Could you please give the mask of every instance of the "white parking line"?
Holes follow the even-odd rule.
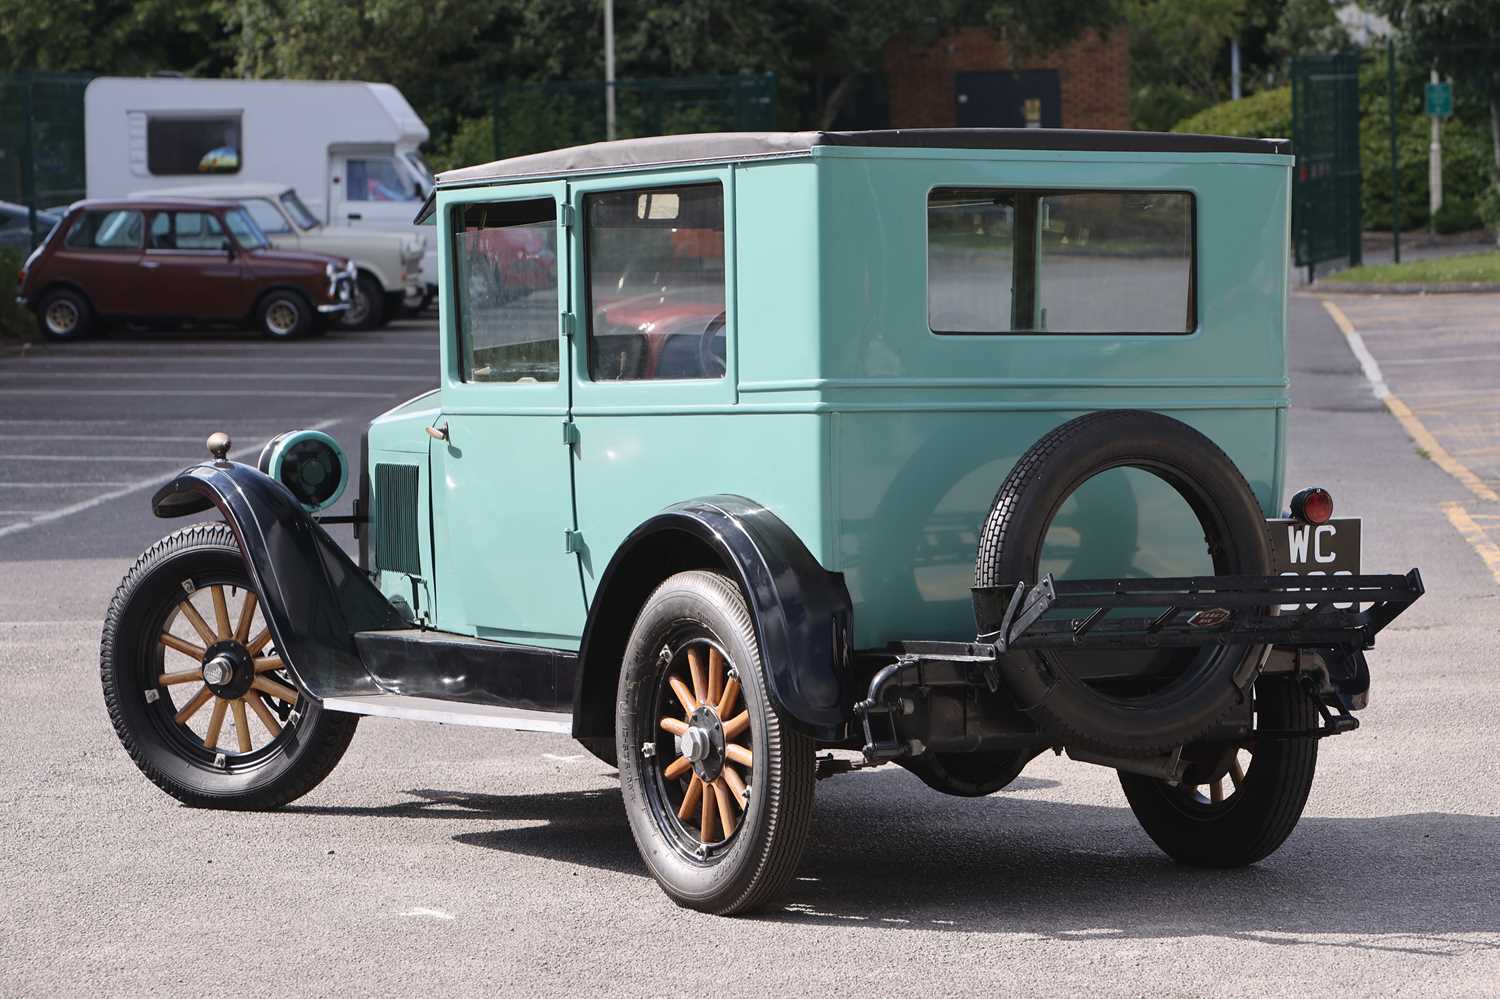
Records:
[[[0,537],[18,533],[78,513],[88,510],[126,495],[162,484],[162,475],[158,475],[128,483],[123,483],[110,491],[73,504],[31,517],[26,520],[0,528]],[[230,457],[238,457],[258,452],[263,444],[257,443],[231,452]],[[341,422],[335,418],[313,423],[309,429],[324,430]]]

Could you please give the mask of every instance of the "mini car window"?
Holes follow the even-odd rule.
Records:
[[[419,201],[424,197],[420,184],[401,170],[394,159],[387,157],[351,158],[346,161],[346,199],[352,201],[367,201],[390,202]]]
[[[241,170],[241,118],[237,115],[189,116],[172,115],[164,116],[152,115],[147,120],[147,168],[152,175],[235,174]]]
[[[928,310],[930,327],[938,333],[1186,333],[1196,328],[1194,269],[1194,198],[1186,192],[1116,191],[1042,191],[945,188],[932,191],[928,201]]]
[[[268,234],[287,234],[291,232],[291,228],[282,214],[268,199],[253,198],[242,201],[243,206],[262,231]]]
[[[556,202],[551,198],[526,201],[467,204],[453,208],[453,262],[462,376],[465,381],[521,383],[556,382],[559,377],[559,310],[556,215]]]
[[[725,216],[723,190],[719,184],[602,192],[585,196],[587,277],[589,301],[589,365],[592,380],[704,379],[723,378],[726,370]]]
[[[65,245],[70,248],[128,250],[140,249],[144,230],[142,212],[129,210],[86,211],[73,225],[66,235]]]
[[[222,252],[227,238],[223,226],[213,214],[195,211],[163,211],[155,214],[152,221],[149,248],[159,250],[190,250]]]
[[[256,222],[242,209],[236,208],[225,211],[224,218],[225,223],[241,246],[247,249],[262,249],[270,247],[270,241]]]

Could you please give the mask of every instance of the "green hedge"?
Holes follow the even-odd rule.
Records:
[[[25,257],[19,250],[0,247],[0,290],[4,290],[0,297],[0,341],[15,340],[30,340],[36,338],[36,323],[31,313],[14,302],[14,280]]]
[[[1477,204],[1494,175],[1489,122],[1480,114],[1448,119],[1442,133],[1444,202],[1433,223],[1442,232],[1464,231],[1480,225]],[[1383,62],[1371,60],[1362,67],[1360,85],[1360,133],[1364,228],[1387,230],[1391,227],[1390,139],[1386,72]],[[1398,96],[1403,112],[1397,124],[1402,226],[1409,230],[1428,226],[1428,170],[1429,120],[1421,111],[1420,82],[1403,78]],[[1292,129],[1290,85],[1214,106],[1175,124],[1173,131],[1251,137],[1290,137]]]

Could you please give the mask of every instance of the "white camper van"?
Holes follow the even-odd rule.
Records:
[[[312,212],[325,223],[417,234],[426,239],[421,278],[429,294],[436,289],[436,246],[412,223],[433,182],[418,152],[429,131],[399,91],[390,84],[322,81],[99,77],[88,84],[85,94],[87,192],[90,198],[115,198],[162,188],[180,189],[196,183],[269,182],[295,189]]]

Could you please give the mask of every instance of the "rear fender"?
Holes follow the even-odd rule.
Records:
[[[638,526],[617,549],[599,582],[583,637],[574,696],[574,738],[606,738],[612,736],[618,675],[629,634],[646,595],[669,576],[684,569],[713,567],[736,581],[751,611],[774,704],[792,726],[821,738],[838,738],[849,717],[850,700],[845,689],[852,620],[851,601],[841,575],[825,570],[786,524],[760,504],[739,496],[721,495],[675,504]]]
[[[186,469],[154,494],[151,507],[158,517],[169,518],[195,514],[216,508],[236,536],[277,648],[301,687],[316,699],[380,692],[363,664],[354,641],[355,632],[407,628],[400,615],[325,530],[314,521],[285,486],[250,466],[228,462],[205,462]]]

